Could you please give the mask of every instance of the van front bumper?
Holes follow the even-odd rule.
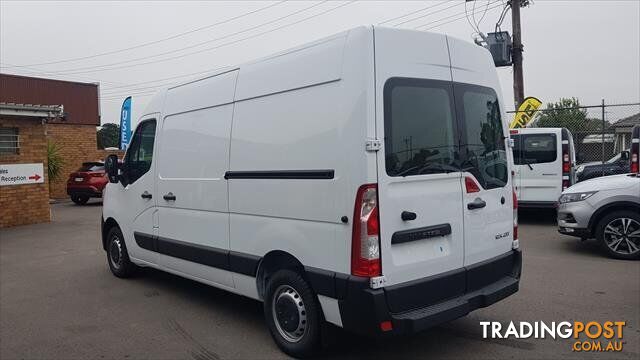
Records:
[[[349,276],[345,297],[338,300],[343,327],[347,330],[364,335],[381,335],[414,333],[462,317],[476,309],[488,306],[518,292],[522,261],[521,250],[515,250],[490,260],[444,274],[379,289],[370,289],[368,279]],[[381,326],[382,322],[391,322],[391,330],[386,323],[384,332]]]

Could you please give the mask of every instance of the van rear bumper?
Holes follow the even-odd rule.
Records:
[[[402,297],[410,296],[417,300],[408,303],[415,305],[422,299],[429,299],[431,294],[424,293],[431,283],[439,287],[448,281],[459,282],[460,271],[451,272],[444,276],[423,279],[393,286],[393,288],[370,289],[368,280],[362,278],[350,277],[347,286],[346,296],[338,301],[343,326],[346,330],[365,335],[382,335],[415,333],[466,315],[476,309],[488,306],[518,292],[521,271],[522,257],[520,249],[510,252],[476,265],[461,269],[466,285],[461,294],[433,303],[429,300],[421,305],[401,311],[391,311],[394,301],[391,292],[400,290]],[[391,330],[383,331],[380,324],[389,320],[393,326]],[[509,269],[505,268],[505,264],[509,264]]]

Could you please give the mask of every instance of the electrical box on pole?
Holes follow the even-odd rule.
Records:
[[[485,48],[489,50],[493,58],[496,67],[509,66],[513,65],[512,58],[512,42],[511,37],[507,31],[489,33],[485,36],[484,40],[486,44]]]

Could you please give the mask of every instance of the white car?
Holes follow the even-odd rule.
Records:
[[[623,259],[640,259],[640,177],[636,174],[626,174],[601,177],[581,182],[565,190],[559,199],[558,214],[558,229],[560,233],[578,237],[583,239],[594,238],[599,242],[603,250],[612,257]]]
[[[500,300],[518,291],[521,265],[514,198],[510,173],[512,166],[497,75],[491,55],[484,48],[440,34],[369,26],[361,27],[160,92],[150,103],[140,119],[121,168],[109,157],[107,165],[110,182],[105,191],[102,226],[103,244],[111,271],[118,277],[129,276],[136,266],[154,267],[264,302],[266,321],[273,338],[282,350],[293,356],[308,356],[320,345],[321,325],[325,321],[355,332],[374,335],[412,333],[459,317]]]

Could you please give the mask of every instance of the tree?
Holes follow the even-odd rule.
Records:
[[[47,153],[48,175],[48,179],[49,183],[55,182],[59,179],[62,169],[65,164],[65,161],[63,157],[60,153],[61,147],[54,143],[48,140],[47,145]]]
[[[120,127],[118,124],[110,123],[105,123],[97,132],[97,144],[99,149],[102,149],[110,147],[119,147],[120,141]]]
[[[573,98],[562,98],[555,103],[548,103],[545,110],[540,111],[535,126],[540,127],[561,127],[566,128],[573,133],[589,131],[600,131],[602,128],[602,120],[598,119],[588,118],[588,114],[586,109],[582,108],[578,99]]]

